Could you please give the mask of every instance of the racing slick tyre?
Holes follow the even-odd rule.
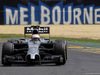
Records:
[[[8,66],[12,65],[13,64],[6,59],[6,55],[12,55],[14,51],[13,44],[9,42],[7,42],[3,44],[2,51],[2,60],[1,60],[3,65]]]
[[[65,47],[66,59],[67,61],[67,41],[63,39],[58,39],[60,40],[56,40],[56,42],[63,42],[64,43],[66,47]]]
[[[63,59],[61,63],[61,60],[59,59],[57,63],[56,61],[56,65],[64,65],[66,63],[67,57],[67,44],[66,40],[56,40],[54,46],[54,50],[55,54],[60,55],[61,55]]]
[[[19,43],[19,41],[17,40],[9,40],[6,42],[15,43]]]

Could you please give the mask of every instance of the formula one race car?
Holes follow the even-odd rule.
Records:
[[[60,39],[61,40],[50,41],[50,38],[49,36],[49,39],[45,38],[40,38],[39,34],[48,34],[50,35],[50,28],[48,27],[32,26],[30,27],[25,27],[24,30],[24,37],[25,37],[24,39],[16,40],[8,40],[8,42],[6,42],[3,44],[2,51],[2,64],[6,66],[9,66],[13,64],[14,63],[27,63],[25,64],[30,65],[34,64],[33,65],[37,63],[37,64],[48,63],[55,63],[57,65],[64,65],[66,63],[67,57],[67,44],[66,40]],[[26,39],[26,34],[32,34],[32,35],[30,39]]]

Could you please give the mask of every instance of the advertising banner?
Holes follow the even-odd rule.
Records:
[[[4,2],[5,3],[1,5],[0,20],[1,20],[0,23],[6,25],[22,25],[39,24],[47,25],[52,24],[57,25],[62,24],[66,25],[71,24],[100,24],[100,8],[99,3],[98,5],[96,0],[95,3],[91,3],[91,2],[86,3],[86,1],[80,0],[81,1],[76,0],[76,3],[75,0],[71,0],[70,2],[66,1],[42,1],[38,0],[40,1],[36,1],[32,2],[30,1],[24,2],[26,1],[22,2],[15,2],[16,5],[12,4],[10,6],[9,2],[8,4]],[[89,1],[91,0],[87,0]]]

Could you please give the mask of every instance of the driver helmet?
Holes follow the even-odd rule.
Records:
[[[33,34],[31,38],[31,39],[34,43],[38,43],[40,40],[40,36],[37,34]]]

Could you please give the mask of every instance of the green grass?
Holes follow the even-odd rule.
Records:
[[[68,41],[83,42],[89,42],[96,43],[100,43],[100,39],[97,40],[93,39],[83,39],[79,38],[81,39],[73,38],[69,38],[57,37],[50,37],[50,38],[55,40],[58,39],[64,39]],[[19,34],[0,34],[0,38],[23,38],[24,36],[25,35]],[[31,35],[27,35],[27,38],[30,38]]]
[[[0,38],[21,38],[25,36],[21,34],[0,34]],[[30,35],[26,36],[29,37],[29,36]]]
[[[95,39],[97,40],[93,39],[83,39],[79,38],[81,39],[77,38],[66,38],[60,37],[62,38],[58,37],[51,37],[51,39],[64,39],[68,41],[72,41],[79,42],[87,42],[96,43],[100,43],[100,39]]]

